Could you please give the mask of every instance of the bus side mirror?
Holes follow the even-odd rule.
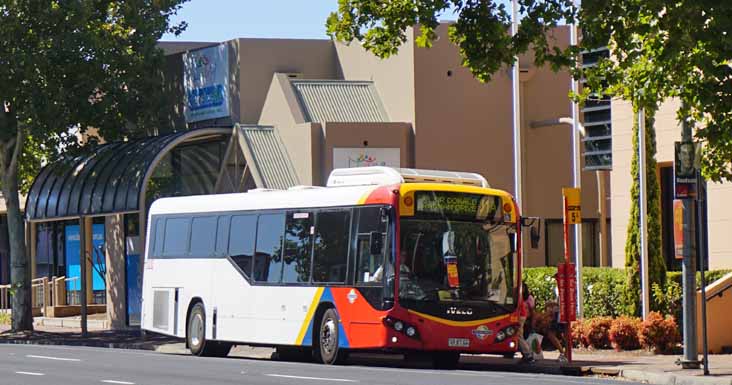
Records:
[[[383,235],[381,232],[372,231],[369,236],[370,250],[370,255],[378,255],[382,254],[384,244]]]

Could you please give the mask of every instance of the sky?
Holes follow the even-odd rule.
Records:
[[[189,0],[182,8],[170,24],[185,20],[188,24],[187,30],[177,37],[168,33],[163,37],[163,41],[205,41],[218,42],[242,37],[295,38],[327,38],[325,24],[328,15],[337,8],[337,0]]]
[[[188,24],[187,30],[177,37],[168,33],[162,37],[162,41],[196,41],[219,42],[237,38],[298,38],[309,39],[316,38],[327,39],[325,22],[329,14],[337,9],[337,0],[191,0],[184,4],[176,17],[171,20],[171,25],[184,19]],[[455,19],[452,14],[440,16],[440,20]]]

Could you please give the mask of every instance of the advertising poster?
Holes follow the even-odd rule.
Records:
[[[676,142],[675,145],[674,179],[675,183],[675,198],[679,199],[686,198],[695,198],[697,195],[697,182],[696,175],[697,167],[695,142]]]
[[[185,94],[184,113],[187,123],[226,117],[230,115],[228,83],[229,70],[228,57],[228,49],[226,45],[222,44],[215,46],[186,52],[183,56],[184,72],[184,84]]]

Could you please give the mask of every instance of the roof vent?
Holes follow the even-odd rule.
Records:
[[[451,184],[468,185],[489,188],[489,184],[482,175],[475,173],[399,168],[383,167],[380,166],[376,167],[365,167],[334,169],[328,178],[327,187],[343,186],[366,185],[378,185],[404,183],[442,183]]]

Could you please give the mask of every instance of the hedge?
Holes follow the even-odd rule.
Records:
[[[584,316],[588,318],[606,316],[612,317],[625,316],[636,316],[629,311],[631,305],[626,301],[627,283],[624,269],[604,267],[585,267],[581,270],[583,274]],[[536,299],[536,305],[538,309],[542,309],[547,301],[555,299],[556,282],[555,281],[556,267],[536,267],[523,269],[523,279]],[[655,298],[652,302],[655,310],[665,315],[671,315],[679,319],[681,306],[681,272],[668,272],[665,288],[655,287],[652,294]],[[706,273],[707,282],[710,283],[728,273],[732,270],[713,270]],[[700,275],[697,273],[697,282],[700,282]]]

